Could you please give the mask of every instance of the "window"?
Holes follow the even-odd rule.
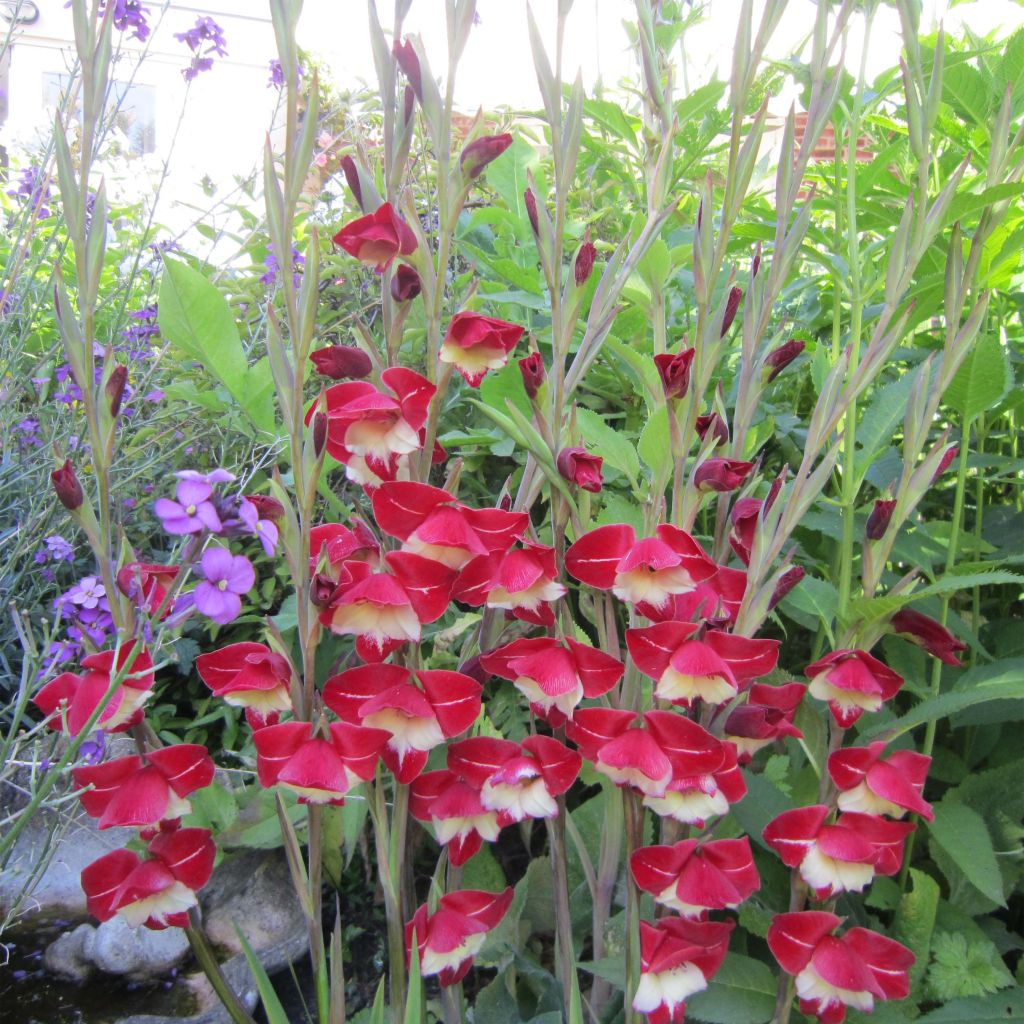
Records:
[[[110,107],[116,127],[129,139],[130,151],[134,156],[154,152],[156,131],[155,110],[155,87],[141,84],[112,82],[110,86],[111,96]],[[45,106],[60,107],[71,84],[71,79],[68,75],[56,73],[43,73],[43,102]],[[81,101],[77,100],[74,115],[81,118]]]

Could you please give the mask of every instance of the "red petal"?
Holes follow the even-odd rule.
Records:
[[[659,745],[672,762],[674,773],[681,775],[695,775],[714,771],[723,765],[724,745],[697,723],[680,714],[668,711],[651,711],[644,714],[644,720],[648,729]]]
[[[844,934],[843,940],[854,953],[859,956],[871,973],[884,998],[889,999],[904,999],[909,993],[909,981],[907,973],[917,960],[914,954],[901,943],[860,927],[851,929]]]
[[[833,936],[825,936],[818,944],[813,952],[811,962],[816,973],[829,984],[848,991],[861,992],[867,991],[880,998],[884,994],[874,977],[858,954],[846,944],[844,938]]]
[[[629,629],[626,633],[627,646],[637,668],[643,673],[656,680],[660,679],[669,665],[673,654],[699,628],[696,623],[676,621],[665,621],[648,627]]]
[[[400,666],[388,664],[358,666],[331,677],[325,683],[323,689],[323,699],[326,706],[343,720],[355,725],[361,722],[359,711],[365,702],[386,690],[409,681],[411,675],[408,670]]]
[[[118,848],[86,866],[81,872],[81,886],[86,895],[86,903],[89,913],[102,923],[113,917],[117,909],[117,897],[120,887],[141,862],[136,852]]]
[[[405,590],[409,600],[421,623],[430,623],[441,617],[448,607],[452,585],[456,577],[456,572],[439,563],[408,552],[390,552],[386,557],[386,561]]]
[[[638,886],[644,891],[655,894],[661,893],[671,884],[678,881],[679,874],[697,846],[697,839],[680,841],[672,846],[660,845],[640,848],[634,852],[630,860],[630,870]]]
[[[426,421],[430,403],[436,392],[436,387],[420,374],[402,367],[392,367],[382,372],[381,381],[397,395],[403,417],[415,431],[419,431]]]
[[[582,766],[582,759],[580,755],[555,739],[546,736],[534,735],[523,740],[522,747],[535,757],[540,766],[547,789],[554,797],[567,791],[575,781]]]
[[[741,684],[770,673],[776,667],[781,640],[750,638],[711,629],[706,636],[706,642],[719,656],[728,663],[736,678]]]
[[[103,814],[108,804],[122,786],[142,768],[142,759],[136,754],[112,760],[99,765],[78,767],[71,770],[76,788],[92,786],[91,790],[81,793],[79,798],[83,808],[89,816],[98,818]]]
[[[525,512],[513,512],[495,508],[474,509],[462,507],[466,520],[489,552],[505,552],[514,543],[521,539],[529,523],[529,515]]]
[[[450,738],[463,732],[473,725],[480,713],[482,686],[470,677],[459,672],[443,670],[420,670],[417,675],[445,736]]]
[[[194,891],[198,891],[210,880],[216,855],[216,848],[209,830],[201,828],[184,828],[169,832],[161,832],[149,845],[150,853],[165,863],[175,878]]]
[[[275,785],[280,771],[295,753],[311,737],[311,727],[309,723],[299,722],[287,722],[257,730],[253,735],[253,740],[257,753],[257,773],[260,784],[268,788]]]
[[[123,784],[111,797],[99,820],[99,829],[117,826],[139,827],[156,824],[163,818],[167,810],[170,797],[170,790],[167,780],[157,768],[149,766],[142,768]]]
[[[384,532],[405,542],[434,510],[440,506],[454,501],[453,496],[443,489],[415,482],[394,481],[384,483],[375,489],[371,498],[376,524]]]
[[[342,722],[330,724],[329,729],[332,746],[348,770],[365,781],[373,777],[378,758],[392,736],[387,730],[362,726],[357,726]]]
[[[585,697],[592,698],[605,694],[617,683],[624,673],[625,668],[622,662],[603,651],[566,637],[565,642],[575,661]]]
[[[600,527],[585,534],[568,549],[565,556],[566,570],[574,577],[587,585],[602,589],[610,589],[614,583],[618,564],[636,543],[636,533],[630,525],[620,524]]]
[[[566,725],[566,735],[580,750],[588,760],[594,761],[601,747],[626,730],[637,720],[634,712],[597,707],[576,710],[572,719]]]
[[[823,805],[814,805],[807,807],[797,808],[783,812],[771,821],[765,828],[762,834],[764,839],[780,857],[786,866],[792,868],[799,865],[817,836],[830,812],[828,807]]]
[[[206,748],[198,744],[177,744],[149,752],[147,759],[151,764],[155,765],[177,796],[186,797],[189,793],[207,786],[214,780],[215,766]]]
[[[767,938],[769,948],[784,971],[795,976],[807,966],[819,942],[840,924],[840,918],[831,913],[815,911],[777,914],[768,929]]]
[[[441,897],[440,903],[445,909],[453,911],[484,925],[487,930],[491,930],[497,926],[505,915],[513,899],[514,891],[511,886],[499,893],[494,893],[475,890],[459,890]]]
[[[454,773],[462,777],[472,786],[478,789],[506,762],[521,755],[521,750],[518,744],[508,740],[483,736],[466,739],[449,745],[447,757],[448,768]]]

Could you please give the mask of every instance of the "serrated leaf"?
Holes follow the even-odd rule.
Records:
[[[671,466],[672,459],[667,407],[662,405],[651,414],[640,435],[637,447],[638,455],[651,470],[654,477],[664,476]]]
[[[935,820],[928,825],[931,839],[943,849],[969,881],[983,894],[997,904],[1004,905],[1003,885],[991,838],[984,820],[977,812],[963,804],[945,800],[934,806]]]
[[[909,972],[912,993],[919,994],[929,958],[931,938],[934,931],[940,891],[939,886],[930,875],[911,868],[911,888],[900,901],[893,928],[893,938],[901,942],[915,954],[916,960]]]
[[[876,455],[891,444],[895,429],[902,421],[915,375],[908,373],[882,386],[874,392],[857,426],[856,439],[858,447],[855,472],[857,479],[861,480]]]
[[[995,334],[985,334],[979,338],[944,393],[943,400],[969,422],[984,412],[995,407],[1009,391],[1013,383],[1013,378],[1005,348]]]
[[[771,1019],[774,1011],[777,985],[772,971],[761,961],[730,952],[704,992],[698,993],[687,1001],[687,1017],[714,1024],[764,1024]]]
[[[1003,992],[981,997],[975,997],[955,1000],[918,1018],[919,1024],[1006,1024],[1024,1019],[1024,988],[1014,987]]]
[[[580,431],[584,439],[596,454],[601,455],[608,464],[626,475],[634,486],[640,471],[640,465],[636,450],[631,442],[620,432],[607,424],[601,416],[591,410],[577,407],[576,416]]]

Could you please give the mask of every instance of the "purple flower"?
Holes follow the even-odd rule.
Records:
[[[60,535],[54,535],[46,538],[45,543],[47,554],[51,560],[72,562],[74,557],[73,546]]]
[[[31,165],[21,170],[18,188],[9,190],[7,194],[11,197],[20,199],[34,209],[34,218],[47,218],[52,214],[47,204],[51,201],[51,191],[48,178],[40,167],[36,165]]]
[[[274,556],[279,536],[279,530],[275,523],[267,519],[260,519],[255,505],[243,497],[239,505],[238,515],[249,531],[258,537],[267,556]]]
[[[204,552],[200,561],[200,567],[204,580],[194,590],[195,607],[215,622],[222,625],[231,622],[241,613],[241,601],[239,595],[248,593],[255,581],[255,573],[251,564],[245,556],[233,556],[227,549],[212,546]]]
[[[213,65],[212,53],[222,57],[227,56],[226,43],[223,31],[211,17],[199,17],[192,29],[182,33],[175,33],[175,39],[187,44],[193,53],[192,62],[182,72],[186,81],[190,82],[202,72],[211,69]]]
[[[272,58],[269,62],[269,68],[270,76],[266,87],[271,88],[271,87],[280,89],[284,87],[285,82],[283,68],[279,60]],[[305,73],[305,69],[300,65],[297,68],[297,83],[302,79]]]
[[[82,763],[88,765],[93,765],[102,761],[105,751],[105,733],[101,730],[97,730],[94,735],[92,740],[88,740],[81,744],[79,748],[79,756]]]
[[[199,533],[206,529],[216,534],[221,530],[222,524],[215,507],[210,500],[213,490],[211,484],[201,477],[181,479],[176,488],[176,502],[166,498],[159,498],[154,505],[154,511],[166,532],[175,535],[183,535]]]
[[[84,609],[96,609],[101,599],[105,597],[105,588],[95,576],[85,576],[79,582],[65,593],[63,598]]]
[[[266,272],[259,278],[260,282],[271,288],[276,284],[280,267],[276,255],[273,251],[273,246],[271,242],[267,245],[268,253],[264,261]],[[305,261],[304,257],[298,250],[293,247],[292,252],[293,268],[294,266],[293,281],[294,287],[298,288],[301,282],[300,270]]]
[[[208,473],[204,474],[194,470],[184,470],[174,473],[180,480],[199,481],[212,485],[223,482],[231,482],[235,480],[235,475],[221,468],[217,468]]]

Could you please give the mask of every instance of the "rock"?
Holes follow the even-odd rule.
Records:
[[[84,959],[106,974],[122,976],[131,981],[141,982],[155,980],[165,975],[185,959],[190,947],[183,929],[174,928],[156,930],[143,927],[132,929],[121,916],[116,916],[98,926],[85,940],[82,949]]]
[[[88,980],[93,971],[93,964],[85,957],[84,948],[85,944],[95,931],[92,925],[81,924],[70,932],[65,933],[47,947],[43,961],[47,970],[61,978],[80,983]]]

